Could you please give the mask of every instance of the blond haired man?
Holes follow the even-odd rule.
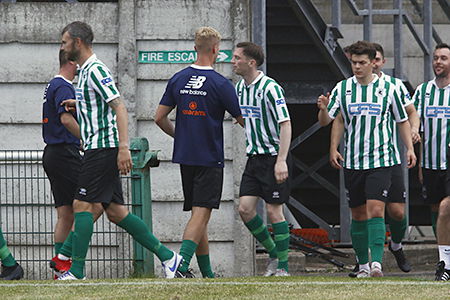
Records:
[[[185,278],[194,276],[188,267],[195,252],[199,266],[203,277],[215,277],[210,265],[207,227],[212,209],[218,209],[222,192],[224,159],[223,140],[223,121],[226,110],[243,126],[243,121],[236,93],[233,86],[228,79],[213,70],[212,66],[218,55],[221,36],[216,30],[210,27],[200,27],[195,34],[195,49],[197,53],[197,59],[195,63],[175,74],[169,81],[155,116],[155,122],[165,133],[174,138],[173,162],[180,164],[184,198],[184,211],[191,211],[191,217],[186,226],[180,252],[184,259],[175,276]],[[168,115],[176,106],[176,126],[169,120]]]

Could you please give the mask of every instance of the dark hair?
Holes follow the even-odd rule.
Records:
[[[83,22],[79,21],[76,21],[71,23],[64,27],[61,34],[62,35],[66,32],[68,32],[72,39],[73,38],[80,38],[81,41],[88,46],[91,46],[93,41],[94,37],[93,31],[89,25]]]
[[[59,53],[59,62],[60,68],[69,62],[68,56],[67,53],[62,50],[60,50]]]
[[[450,50],[450,46],[448,44],[444,43],[440,43],[436,45],[435,50],[435,51],[439,49],[446,48]]]
[[[365,41],[359,41],[349,46],[349,53],[352,55],[368,55],[369,59],[371,60],[375,59],[376,55],[376,50],[373,44],[369,42]]]
[[[372,43],[378,53],[379,51],[384,59],[384,51],[383,47],[380,44],[376,43]]]
[[[236,48],[242,48],[243,50],[244,55],[251,58],[255,60],[258,67],[262,65],[264,62],[264,53],[262,47],[254,43],[250,42],[241,42],[236,45]]]
[[[345,53],[349,53],[350,46],[346,46],[343,48],[343,52]]]

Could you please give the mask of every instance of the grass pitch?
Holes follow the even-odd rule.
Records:
[[[59,282],[51,281],[34,281],[0,282],[0,299],[7,299],[167,299],[178,300],[191,299],[195,300],[208,299],[253,299],[257,300],[268,299],[312,299],[316,300],[321,299],[416,299],[425,300],[450,299],[450,283],[398,278],[389,278],[361,280],[321,276],[317,277],[264,278],[258,277],[207,279],[176,279],[172,280],[152,279],[131,279]]]

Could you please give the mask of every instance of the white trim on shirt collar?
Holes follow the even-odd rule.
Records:
[[[432,84],[436,86],[436,88],[440,89],[437,84],[436,82],[436,78],[433,78],[431,81]],[[450,84],[448,85],[447,86],[442,89],[445,89],[450,88]]]
[[[378,75],[373,73],[372,76],[373,74],[373,78],[371,82],[370,81],[368,85],[370,85],[374,83],[379,79]],[[353,82],[359,85],[361,85],[357,80],[355,74],[352,78]]]
[[[53,77],[56,78],[60,78],[64,80],[70,84],[73,84],[73,82],[65,78],[65,77],[61,75],[57,75]]]
[[[195,64],[191,64],[190,67],[197,69],[204,70],[213,70],[213,67],[209,66],[200,66]]]
[[[91,55],[84,63],[81,67],[80,69],[83,69],[89,64],[97,58],[95,53]]]
[[[251,83],[247,86],[245,87],[248,87],[252,85],[255,85],[264,75],[265,74],[261,71],[257,71],[259,72],[259,75],[254,79],[252,83]],[[245,81],[244,82],[245,84]]]

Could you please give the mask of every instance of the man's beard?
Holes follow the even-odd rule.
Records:
[[[433,69],[436,78],[446,78],[448,75],[448,71],[443,71],[439,74],[437,74]]]
[[[80,51],[75,49],[71,49],[73,50],[69,52],[67,52],[67,56],[68,60],[73,61],[78,61],[78,60],[80,56]]]

